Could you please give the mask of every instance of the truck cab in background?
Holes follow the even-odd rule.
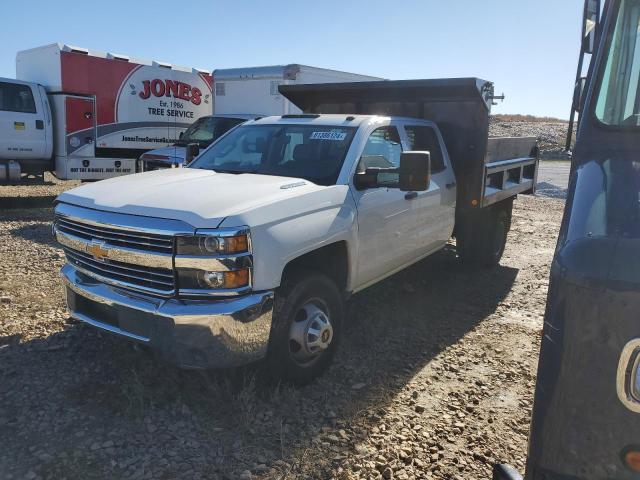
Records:
[[[0,78],[0,181],[6,180],[15,181],[20,180],[20,172],[35,175],[41,175],[43,171],[52,169],[53,139],[53,129],[50,105],[43,87],[35,83],[18,81],[11,79]]]
[[[572,162],[567,202],[552,266],[542,339],[525,477],[530,480],[636,479],[640,477],[640,282],[640,85],[640,0],[607,0],[602,11],[598,0],[586,0],[581,57],[592,55],[585,81],[579,66],[573,109],[580,115]],[[521,479],[514,470],[497,465],[493,479]]]
[[[182,167],[199,155],[200,151],[204,149],[227,132],[248,120],[260,118],[260,115],[242,114],[230,114],[228,115],[217,115],[201,117],[188,127],[186,131],[179,135],[179,139],[171,146],[149,151],[141,155],[138,172],[156,170],[166,168]]]

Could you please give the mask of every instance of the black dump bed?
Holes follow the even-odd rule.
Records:
[[[455,79],[435,79],[292,85],[281,85],[278,90],[305,113],[344,114],[370,114],[419,118],[435,122],[441,131],[452,162],[458,184],[458,207],[464,210],[485,206],[522,192],[533,191],[537,167],[535,139],[488,139],[490,110],[494,91],[492,83],[478,78],[459,78]]]

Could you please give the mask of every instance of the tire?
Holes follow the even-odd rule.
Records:
[[[492,268],[498,265],[503,255],[510,226],[510,216],[506,208],[497,208],[486,211],[474,218],[466,221],[457,238],[457,251],[459,256],[464,264],[476,267]]]
[[[339,290],[333,281],[325,275],[312,271],[297,271],[287,275],[276,292],[272,325],[267,356],[268,367],[272,377],[276,380],[299,385],[307,384],[323,373],[329,366],[334,356],[341,336],[344,312],[343,303]]]

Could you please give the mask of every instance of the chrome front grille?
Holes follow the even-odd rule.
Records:
[[[57,205],[54,227],[56,238],[62,246],[68,262],[81,272],[102,282],[117,286],[160,296],[173,296],[176,292],[175,276],[173,259],[174,247],[174,236],[193,234],[194,228],[185,223],[177,220],[159,219],[92,210],[61,203]]]
[[[96,225],[69,218],[61,215],[56,215],[56,229],[74,236],[82,238],[89,241],[101,240],[111,245],[151,251],[172,254],[173,250],[173,236],[154,234],[129,230],[121,229],[105,225]]]

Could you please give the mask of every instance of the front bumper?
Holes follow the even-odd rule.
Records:
[[[263,358],[266,354],[271,327],[274,293],[270,291],[250,294],[227,300],[182,300],[175,298],[158,298],[107,285],[79,272],[67,263],[60,272],[66,288],[67,304],[71,317],[93,326],[144,344],[148,344],[171,362],[186,368],[221,368],[239,366]]]

